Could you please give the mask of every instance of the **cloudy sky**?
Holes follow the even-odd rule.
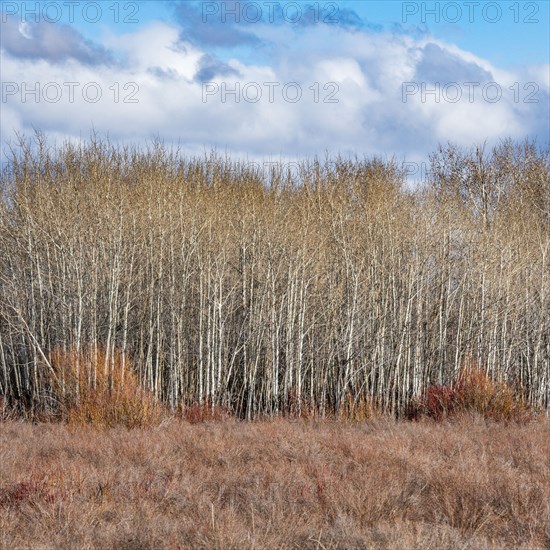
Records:
[[[379,155],[419,162],[440,143],[450,141],[464,145],[502,139],[532,137],[545,144],[549,140],[550,124],[549,1],[405,2],[397,1],[216,1],[92,2],[42,1],[12,2],[3,0],[1,27],[1,143],[12,141],[16,131],[31,134],[36,127],[58,141],[88,137],[92,129],[115,142],[146,143],[158,137],[193,154],[215,149],[248,158],[311,157],[316,154]]]

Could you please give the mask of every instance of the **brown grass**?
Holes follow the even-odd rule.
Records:
[[[550,548],[550,422],[545,418],[525,424],[505,424],[466,415],[452,422],[397,422],[380,419],[367,423],[305,421],[288,419],[247,424],[239,421],[192,423],[171,419],[156,427],[129,430],[123,427],[102,430],[76,425],[0,422],[0,547],[13,549],[42,548],[160,549],[191,548],[336,548],[539,549]]]

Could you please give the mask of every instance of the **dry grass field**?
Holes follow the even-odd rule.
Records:
[[[384,418],[361,423],[282,419],[250,423],[233,420],[193,423],[169,418],[156,427],[129,430],[122,427],[106,429],[59,423],[0,422],[0,547],[7,549],[87,549],[265,548],[480,549],[550,549],[550,421],[541,418],[527,423],[492,422],[477,416],[465,416],[451,421],[397,422]]]

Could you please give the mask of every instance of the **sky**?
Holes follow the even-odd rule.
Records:
[[[1,127],[0,134],[3,149],[19,133],[30,135],[38,128],[56,143],[89,138],[92,131],[116,143],[147,144],[159,139],[194,156],[214,149],[240,159],[297,159],[328,155],[393,157],[409,163],[411,174],[421,179],[427,156],[440,143],[452,142],[466,147],[485,142],[493,144],[506,137],[535,139],[544,146],[550,139],[550,2],[546,0],[438,2],[384,1],[217,1],[37,1],[15,2],[3,0],[0,28]]]

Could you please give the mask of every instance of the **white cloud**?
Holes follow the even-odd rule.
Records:
[[[199,152],[212,146],[258,157],[281,154],[293,157],[321,154],[325,151],[365,154],[393,154],[418,159],[433,149],[439,141],[455,141],[466,144],[507,136],[518,137],[543,131],[548,121],[548,66],[528,66],[516,71],[500,70],[484,59],[441,41],[393,34],[311,26],[296,31],[284,26],[259,25],[251,29],[264,39],[269,64],[251,63],[235,57],[223,65],[209,52],[182,40],[178,26],[154,21],[148,26],[131,33],[103,36],[97,51],[109,51],[116,62],[93,65],[72,57],[61,62],[57,59],[19,57],[3,48],[2,141],[13,136],[13,129],[28,131],[34,126],[59,135],[74,136],[87,135],[92,127],[121,140],[146,140],[155,135]],[[466,94],[458,104],[421,96],[421,71],[447,78],[457,75],[489,76],[502,87],[503,98],[497,103],[488,102],[478,88],[472,104]],[[539,82],[540,103],[516,102],[509,86],[533,79]],[[202,84],[195,79],[206,58],[216,93],[205,96]],[[403,82],[415,82],[420,91],[403,101]],[[45,87],[53,95],[58,84],[63,92],[59,101],[49,102],[43,95]],[[82,95],[85,87],[90,94],[99,88],[103,96],[96,104]],[[40,98],[22,94],[22,86],[33,87],[39,82]],[[296,88],[285,84],[297,81],[303,94],[299,102],[291,103]],[[70,102],[68,82],[77,82],[74,100]],[[239,102],[229,91],[240,85]],[[277,82],[270,102],[268,82]],[[261,100],[253,102],[257,90],[262,92]],[[338,103],[328,103],[331,92]],[[226,76],[215,72],[226,67]],[[9,94],[18,85],[17,93]]]

